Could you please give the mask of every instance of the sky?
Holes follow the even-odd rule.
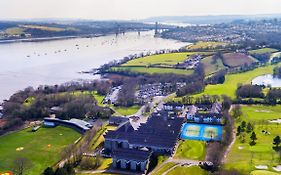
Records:
[[[112,19],[135,20],[156,16],[190,16],[213,15],[254,14],[268,14],[281,13],[281,0],[0,0],[0,19],[25,19],[48,18],[66,18],[85,19],[108,20]]]

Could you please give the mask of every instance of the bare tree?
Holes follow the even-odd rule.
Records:
[[[11,169],[12,169],[12,170],[15,174],[16,175],[22,175],[26,174],[27,170],[28,170],[33,166],[32,163],[29,159],[23,157],[19,157],[17,158],[13,161]]]

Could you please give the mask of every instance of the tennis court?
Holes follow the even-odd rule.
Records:
[[[197,124],[190,123],[185,123],[181,132],[181,139],[198,140],[208,141],[213,140],[220,141],[222,138],[222,126],[218,125]]]

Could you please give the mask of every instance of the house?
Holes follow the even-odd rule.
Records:
[[[168,102],[163,105],[164,110],[169,111],[182,111],[184,109],[184,105],[179,103],[173,102]]]
[[[195,115],[197,111],[197,107],[194,105],[190,106],[188,109],[187,116],[187,120],[194,120]]]
[[[217,102],[213,104],[211,108],[210,113],[215,113],[217,114],[221,113],[222,109],[222,104],[218,102]]]

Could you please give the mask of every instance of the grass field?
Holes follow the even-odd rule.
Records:
[[[10,35],[18,35],[23,34],[25,29],[18,27],[10,27],[12,28],[8,28],[5,30],[5,34],[6,33]]]
[[[167,175],[207,175],[208,173],[199,167],[197,166],[193,166],[189,167],[177,167],[168,173]]]
[[[204,160],[205,158],[206,151],[205,148],[206,147],[205,142],[201,141],[186,140],[184,141],[180,141],[179,146],[174,157],[176,158],[183,159],[201,160]]]
[[[278,154],[272,148],[273,144],[272,144],[274,136],[280,135],[281,127],[276,124],[272,124],[268,123],[268,120],[281,118],[281,106],[262,106],[254,105],[252,106],[242,106],[243,116],[238,120],[236,120],[236,127],[243,121],[250,122],[255,125],[254,130],[257,136],[257,144],[253,146],[249,146],[250,138],[250,134],[246,134],[245,139],[245,143],[241,143],[241,139],[237,136],[235,143],[232,148],[227,158],[227,162],[224,168],[231,169],[237,169],[241,171],[246,174],[248,174],[254,170],[255,170],[255,166],[260,165],[267,165],[271,171],[271,167],[276,165],[280,163]],[[267,130],[270,134],[263,134],[262,130]],[[258,172],[254,174],[259,174]]]
[[[278,50],[277,49],[269,48],[261,48],[263,49],[252,50],[248,52],[251,54],[260,54],[271,53],[278,52]]]
[[[280,173],[272,172],[264,170],[254,170],[256,171],[252,171],[250,175],[280,175]]]
[[[175,65],[178,63],[184,62],[187,58],[189,56],[196,53],[197,52],[185,52],[183,53],[172,53],[156,55],[149,56],[132,60],[122,65],[123,66],[142,66],[144,67],[152,65]]]
[[[113,109],[118,113],[115,115],[119,115],[120,114],[126,116],[135,114],[140,108],[140,106],[134,105],[136,106],[126,107],[113,107]]]
[[[204,49],[211,48],[209,49],[214,49],[219,46],[227,46],[228,44],[229,43],[221,42],[204,42],[200,41],[196,43],[188,46],[186,48],[190,50]]]
[[[194,95],[194,97],[196,97],[204,95],[226,95],[234,99],[235,97],[236,99],[235,94],[237,87],[238,84],[248,84],[256,77],[265,74],[269,74],[273,73],[273,68],[277,65],[268,65],[270,66],[260,67],[258,68],[253,70],[241,73],[235,74],[226,75],[225,78],[226,78],[224,83],[223,84],[211,85],[207,85],[205,89],[202,93]]]
[[[191,70],[178,69],[170,68],[163,68],[145,67],[139,67],[127,66],[124,66],[120,67],[114,67],[110,69],[114,72],[127,71],[141,73],[154,74],[158,73],[159,74],[169,73],[180,74],[188,75],[193,73],[193,71]]]
[[[203,63],[205,70],[205,74],[208,75],[212,74],[218,71],[226,68],[223,64],[222,60],[220,59],[219,58],[215,64],[212,64],[212,56],[209,56],[205,58],[201,61]]]
[[[251,64],[255,62],[257,62],[254,58],[244,54],[240,53],[228,53],[223,55],[223,61],[224,65],[226,65],[230,67],[235,67],[242,66],[246,64]]]
[[[22,25],[21,27],[29,29],[37,29],[46,31],[59,32],[65,31],[65,30],[64,28],[52,27],[47,26],[35,25]]]
[[[9,170],[11,164],[14,159],[18,157],[24,157],[29,159],[33,162],[33,167],[28,171],[27,175],[36,175],[40,174],[46,167],[51,166],[60,160],[60,153],[64,147],[70,144],[75,142],[81,135],[72,129],[59,126],[55,128],[41,128],[36,132],[31,132],[31,128],[30,128],[3,136],[0,137],[0,172]],[[22,151],[16,151],[16,149],[22,147]]]
[[[162,166],[162,167],[152,174],[153,175],[162,175],[163,173],[176,165],[176,163],[169,162],[165,164]]]

